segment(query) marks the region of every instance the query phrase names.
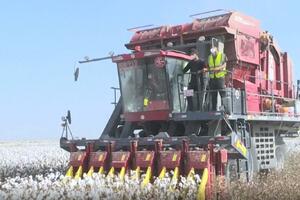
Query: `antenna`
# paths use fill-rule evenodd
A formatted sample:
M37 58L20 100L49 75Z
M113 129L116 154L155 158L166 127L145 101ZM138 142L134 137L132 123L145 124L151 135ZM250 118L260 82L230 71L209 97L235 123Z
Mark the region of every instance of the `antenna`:
M108 56L97 58L95 58L91 59L87 56L84 57L84 60L79 61L75 63L74 68L74 80L77 81L79 76L79 67L76 67L76 65L77 63L82 64L93 62L101 61L103 60L112 59L114 56L114 52L112 51L111 50L108 54L110 55Z
M233 12L231 10L221 9L217 9L215 10L214 10L203 12L198 13L190 15L189 17L193 17L202 15L216 12L225 11L223 12L228 13Z
M131 31L135 32L142 28L152 27L155 25L153 24L149 24L147 25L139 26L131 28L128 28L127 31Z
M68 139L68 135L70 134L73 140L73 137L72 132L69 126L71 123L71 113L69 109L67 112L67 115L62 117L62 119L60 119L64 122L60 125L62 125L63 129L61 137L61 139L64 135L66 138L67 139Z

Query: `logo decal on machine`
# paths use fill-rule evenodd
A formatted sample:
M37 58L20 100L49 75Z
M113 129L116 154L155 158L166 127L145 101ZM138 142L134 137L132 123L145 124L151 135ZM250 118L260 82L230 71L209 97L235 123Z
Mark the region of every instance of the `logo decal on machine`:
M145 161L150 161L151 157L151 154L147 154Z
M177 154L174 154L172 158L172 160L174 163L177 159Z
M206 160L206 154L202 154L200 160L200 162L205 162Z
M164 57L158 56L160 57L156 57L154 61L156 67L161 68L162 68L166 65L166 61L165 61Z
M98 159L98 160L100 163L103 159L103 155L101 154Z
M247 149L241 140L240 136L234 132L232 132L231 135L231 143L234 148L246 158L247 158L248 151L247 150Z
M246 158L247 154L247 149L246 148L240 140L238 139L235 144L236 148L240 150L244 157L245 156Z

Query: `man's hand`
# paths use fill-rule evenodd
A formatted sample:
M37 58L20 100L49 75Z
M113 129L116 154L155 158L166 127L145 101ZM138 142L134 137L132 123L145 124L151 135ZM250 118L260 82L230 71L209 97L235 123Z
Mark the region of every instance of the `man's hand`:
M217 72L222 71L226 69L226 64L224 64L218 67L213 68L211 71Z
M204 73L208 71L208 69L207 68L203 68L203 69L198 71L198 74Z

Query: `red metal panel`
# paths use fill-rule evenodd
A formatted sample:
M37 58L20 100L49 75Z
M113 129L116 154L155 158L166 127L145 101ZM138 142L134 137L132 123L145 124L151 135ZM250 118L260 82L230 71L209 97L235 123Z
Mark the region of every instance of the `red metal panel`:
M94 166L94 167L98 167L105 166L106 164L107 156L107 152L91 152L90 155L89 163L89 167Z
M284 89L285 87L284 95L285 97L294 98L293 86L292 83L293 85L292 79L293 81L293 73L292 68L293 70L292 62L290 58L286 52L283 57L283 79L286 84L285 83Z
M183 24L182 27L182 34L185 34L192 31L193 25L193 23L185 23L187 24Z
M204 169L204 168L208 168L209 162L209 155L207 151L188 151L187 154L187 174L191 168L193 168L197 170Z
M228 159L228 153L226 149L221 149L220 152L220 156L221 156L220 160L222 164L223 164L227 163Z
M179 53L172 51L161 51L161 55L163 55L171 57L179 58L188 60L192 60L192 57L191 56L180 53Z
M228 153L226 149L223 149L219 150L216 154L216 171L217 175L224 176L225 174L226 162L227 164L228 158Z
M280 55L280 59L279 63L276 64L276 71L275 69L276 77L276 89L280 91L280 95L281 97L283 93L282 92L282 66L281 57Z
M288 73L289 77L289 82L288 80L289 86L289 97L291 98L295 98L295 95L293 85L293 66L292 61L290 57L288 57L288 63L289 75Z
M169 38L171 35L171 26L164 26L161 28L160 37L161 38Z
M121 69L128 68L136 68L138 67L138 63L137 60L133 60L129 59L131 60L124 60L123 62L119 62L118 64L118 68L123 68Z
M162 167L166 167L168 169L173 169L180 166L181 158L181 151L173 151L169 150L171 151L163 151L159 152L159 171L160 171Z
M228 26L228 21L230 17L231 14L224 14L226 15L222 15L214 16L202 19L198 19L193 22L193 28L191 28L195 31L196 30L200 30L202 31L216 28L217 27L224 26Z
M135 33L132 37L130 41L130 42L135 43L133 42L139 41L140 37L142 33L140 32L135 32Z
M164 28L162 27L164 26L160 27L144 30L136 32L133 37L132 37L130 42L134 43L135 42L140 41L144 41L155 38L159 38L160 36L161 29Z
M79 151L75 152L71 152L70 155L70 160L69 165L74 166L72 167L77 167L85 165L84 164L84 162L86 158L86 152L84 151Z
M177 37L183 34L192 33L196 31L200 31L202 32L223 27L228 27L234 29L252 36L258 38L260 32L259 25L259 21L253 18L238 12L233 12L231 13L194 20L192 23L187 23L182 25L170 26L163 26L155 28L138 31L134 34L130 41L131 44L135 44L147 42L164 39L166 38Z
M167 101L165 100L151 100L150 99L149 104L146 108L145 106L145 110L150 111L163 110L167 110L169 109L169 105Z
M169 111L145 111L147 112L142 112L128 113L124 113L124 117L126 121L155 121L168 120L169 118Z
M259 21L254 18L243 14L239 12L233 12L228 21L229 27L236 29L240 32L242 32L257 38L259 38L260 30L259 25L260 27L260 25Z
M287 83L289 82L289 75L288 62L288 58L287 53L284 53L283 58L283 82L287 84L284 85L284 97L289 97L289 87Z
M150 166L151 168L153 165L155 152L153 151L137 151L135 155L136 159L136 166L138 166L142 168L146 168Z
M249 112L253 112L257 113L261 111L260 108L261 103L260 98L259 96L255 95L247 95L246 102L247 100L247 111Z
M259 65L259 43L257 39L252 37L249 37L243 34L237 34L236 47L237 50L236 53L237 58L241 60L242 61Z
M111 166L116 168L119 169L123 167L127 168L129 159L130 157L130 152L129 152L123 151L125 152L112 152L111 157L112 161L111 162Z
M245 84L245 90L247 95L246 97L247 107L247 111L250 112L260 112L261 101L261 97L258 96L258 84L255 84L249 81L246 81Z
M245 67L240 66L238 67L233 68L232 75L233 73L233 77L231 78L241 81L243 84L245 78L247 81L247 76L248 78L250 74L251 75L249 70ZM244 88L243 86L242 88Z
M179 53L172 51L140 51L142 52L138 52L131 54L123 54L116 56L112 58L112 61L117 63L121 63L125 61L128 61L136 59L140 59L145 57L158 56L158 55L171 57L184 59L186 60L190 60L193 58L190 56L185 54ZM134 65L134 63L130 64L132 65L126 66L128 67ZM127 67L125 66L118 66L121 67Z
M245 88L247 93L253 93L257 94L258 90L258 85L253 83L249 81L246 81L245 84Z

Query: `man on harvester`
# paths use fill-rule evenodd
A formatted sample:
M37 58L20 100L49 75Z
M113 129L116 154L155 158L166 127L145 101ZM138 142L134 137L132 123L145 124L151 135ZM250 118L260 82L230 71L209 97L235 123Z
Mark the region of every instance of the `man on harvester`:
M208 58L208 69L210 81L209 82L210 94L212 98L212 109L213 111L217 111L217 102L218 92L220 93L221 99L225 96L225 90L224 92L225 86L225 77L227 73L226 66L227 59L226 55L218 50L217 47L212 47L210 51L211 53Z
M204 79L203 74L205 67L205 62L199 58L199 52L194 48L190 50L190 54L193 58L194 59L190 61L183 70L184 73L190 71L191 75L191 77L188 89L192 89L193 90L195 94L193 95L197 97L196 99L194 98L196 101L197 102L193 102L193 97L191 96L187 97L188 105L188 110L190 111L195 110L199 110L199 102L200 104L197 92L201 91L201 92L205 90L204 86ZM200 80L200 85L199 83Z

